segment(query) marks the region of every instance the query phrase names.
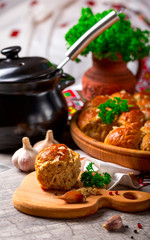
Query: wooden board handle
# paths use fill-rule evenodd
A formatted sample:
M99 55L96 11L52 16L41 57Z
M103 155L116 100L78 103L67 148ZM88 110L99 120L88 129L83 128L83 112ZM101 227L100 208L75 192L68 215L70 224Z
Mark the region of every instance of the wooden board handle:
M58 198L55 194L62 195L63 193L59 191L43 191L40 186L37 180L35 171L25 177L21 184L19 188L14 192L12 200L15 207L20 211L27 214L36 216L52 218L76 218L88 216L96 212L100 208L106 207L116 209L120 211L129 212L137 212L145 210L150 207L150 193L148 193L137 191L119 191L117 196L113 190L111 196L109 191L105 189L100 189L100 195L95 195L97 196L92 195L86 198L86 202L82 203L74 204L68 204L63 200Z
M111 191L112 195L109 195L110 192L107 189L106 192L102 195L104 196L99 197L99 208L106 207L116 209L120 211L129 212L136 212L143 211L149 208L150 206L150 193L143 192L131 190L129 191L119 191L117 195L116 196L115 191Z

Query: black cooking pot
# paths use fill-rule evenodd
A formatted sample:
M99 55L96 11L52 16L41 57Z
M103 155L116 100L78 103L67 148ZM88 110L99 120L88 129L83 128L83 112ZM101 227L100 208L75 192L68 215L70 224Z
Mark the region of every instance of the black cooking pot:
M67 103L61 91L65 88L74 83L74 77L64 73L62 69L57 69L55 65L50 62L46 59L39 57L30 57L18 58L18 52L22 49L18 46L3 49L1 53L7 57L0 60L0 151L6 150L17 149L21 144L22 137L26 136L30 138L32 144L41 139L45 136L47 130L52 129L56 138L59 138L67 121L68 115Z

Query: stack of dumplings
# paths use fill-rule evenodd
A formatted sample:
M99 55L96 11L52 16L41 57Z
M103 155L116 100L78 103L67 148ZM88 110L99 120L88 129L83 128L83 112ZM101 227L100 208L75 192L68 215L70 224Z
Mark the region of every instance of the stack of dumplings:
M146 151L150 151L150 92L146 91L137 92L132 95L124 90L114 93L111 95L100 95L85 103L78 117L78 126L82 132L83 132L88 136L104 143L124 148L132 149L136 149ZM129 112L123 112L113 120L112 124L103 123L102 119L98 115L98 106L103 103L104 103L109 99L115 99L113 98L118 97L122 99L127 99L129 107Z

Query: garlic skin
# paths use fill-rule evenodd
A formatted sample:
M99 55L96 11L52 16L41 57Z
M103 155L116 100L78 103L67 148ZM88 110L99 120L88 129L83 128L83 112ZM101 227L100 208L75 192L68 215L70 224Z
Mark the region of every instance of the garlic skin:
M23 171L24 172L33 171L35 168L35 158L38 153L35 149L33 149L30 143L30 141L28 137L25 137L22 139L23 147L19 149L13 154L12 158L12 162L15 167Z
M48 130L46 134L46 138L44 140L40 141L35 144L34 144L33 148L39 152L45 148L51 145L52 144L58 144L59 142L54 139L53 132L52 130Z
M104 224L102 226L109 231L115 230L119 230L122 226L123 225L122 220L122 219L119 215L115 215L112 217Z

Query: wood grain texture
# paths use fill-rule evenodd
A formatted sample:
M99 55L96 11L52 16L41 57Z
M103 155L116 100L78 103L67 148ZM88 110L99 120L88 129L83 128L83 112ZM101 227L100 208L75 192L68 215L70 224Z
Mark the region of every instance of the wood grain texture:
M1 165L7 166L9 169L0 173L0 239L5 240L7 239L12 240L42 240L40 239L57 240L104 240L108 239L115 240L124 240L131 239L132 234L136 240L150 240L150 226L149 222L150 216L150 208L142 212L134 213L120 212L114 209L104 208L99 209L96 213L91 215L92 216L76 219L52 219L33 216L25 214L17 210L14 206L12 202L12 196L15 190L19 187L21 182L27 174L20 171L13 166L11 162L11 155L7 154L0 154L0 161ZM101 226L107 221L107 220L118 213L122 218L124 226L128 225L130 227L128 228L123 227L119 232L109 232ZM119 191L122 190L131 190L130 188L123 186L117 185L114 189ZM150 184L140 189L141 191L145 191L150 193ZM142 223L143 229L137 229L137 223ZM135 228L138 230L139 234L134 233Z
M72 137L75 142L79 147L81 149L93 157L94 157L103 161L108 162L115 163L125 167L137 170L141 170L149 172L150 170L150 153L149 151L145 151L130 149L109 145L94 139L86 135L81 131L77 125L77 119L79 112L76 112L71 120L70 129Z
M76 218L88 216L96 212L100 208L106 207L116 209L120 211L129 212L137 212L145 210L150 207L150 194L138 191L119 191L119 195L117 195L112 191L113 195L109 195L109 191L105 189L101 189L100 195L95 196L91 195L92 196L87 197L86 202L82 203L74 204L68 204L63 200L58 198L55 194L61 195L65 192L55 191L43 191L40 186L37 180L36 176L36 172L32 172L26 176L22 182L21 186L14 192L12 201L15 207L20 211L27 214L36 216L54 218Z

